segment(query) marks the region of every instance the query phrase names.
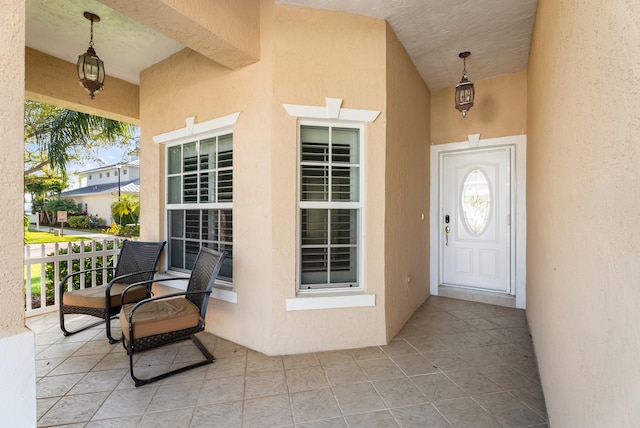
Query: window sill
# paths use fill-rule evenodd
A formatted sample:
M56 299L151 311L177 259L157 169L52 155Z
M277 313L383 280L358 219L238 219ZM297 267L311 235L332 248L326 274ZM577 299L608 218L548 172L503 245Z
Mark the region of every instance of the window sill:
M214 286L211 297L225 302L237 304L237 292L233 291L231 287L226 283L216 283ZM183 273L172 271L168 271L157 275L157 280L173 278L184 278L184 281L174 281L171 283L162 285L185 291L187 287L189 276Z
M298 311L324 309L351 308L360 307L371 307L375 306L375 294L353 294L327 295L323 293L322 295L315 294L303 295L293 298L286 299L286 311Z

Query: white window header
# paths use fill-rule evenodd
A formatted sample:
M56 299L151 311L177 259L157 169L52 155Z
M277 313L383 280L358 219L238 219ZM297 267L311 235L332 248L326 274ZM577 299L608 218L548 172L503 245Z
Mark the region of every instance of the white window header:
M157 135L152 137L155 144L182 143L192 141L198 139L206 138L217 133L231 132L239 116L240 112L236 112L222 117L215 118L195 125L195 116L189 117L185 120L186 127Z
M331 119L338 120L370 123L375 121L380 113L380 111L355 109L349 109L341 108L342 99L338 98L325 98L326 102L326 106L311 106L287 104L282 104L289 115L293 117L305 119Z

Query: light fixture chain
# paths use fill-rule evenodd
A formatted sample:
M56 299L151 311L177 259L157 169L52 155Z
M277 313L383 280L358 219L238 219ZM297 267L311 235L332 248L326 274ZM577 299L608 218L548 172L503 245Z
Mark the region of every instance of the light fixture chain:
M92 47L93 47L93 26L94 20L92 19L89 21L91 22L90 31L90 42L89 46Z

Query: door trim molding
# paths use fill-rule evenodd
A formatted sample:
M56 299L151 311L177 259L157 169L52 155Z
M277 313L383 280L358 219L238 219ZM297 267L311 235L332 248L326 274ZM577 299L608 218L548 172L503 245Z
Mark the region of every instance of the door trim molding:
M526 308L526 148L527 138L526 134L486 139L479 139L479 134L472 134L467 141L449 143L431 146L430 167L430 219L429 223L430 233L430 293L437 296L442 276L441 272L440 253L438 245L440 241L440 229L439 225L441 214L440 184L442 164L442 154L453 152L463 152L492 147L509 146L513 148L515 163L512 167L513 171L514 198L511 222L514 233L512 248L515 253L511 258L512 270L512 279L515 283L515 299L517 308Z

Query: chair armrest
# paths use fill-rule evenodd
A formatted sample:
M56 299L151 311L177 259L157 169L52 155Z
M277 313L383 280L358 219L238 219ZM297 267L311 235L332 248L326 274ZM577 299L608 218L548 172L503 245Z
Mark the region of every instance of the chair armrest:
M137 282L130 285L125 288L122 293L121 300L121 305L125 305L125 296L128 291L132 288L137 286L150 284L160 282L164 282L176 280L183 280L186 278L167 278L163 279L155 279L144 281Z
M115 269L115 267L111 266L105 266L107 267L102 267L84 270L73 272L66 275L59 283L60 293L61 297L64 292L65 286L65 285L68 279L74 276L100 270L111 269Z
M139 271L121 275L118 276L113 278L112 279L107 285L107 296L108 294L109 296L112 285L122 279L133 276L145 273L154 273L158 271L156 270L150 270L146 271ZM144 281L144 283L152 283L156 281L154 280L150 280L148 281ZM137 283L134 284L138 285L142 285L143 284ZM128 286L127 289L129 288Z

